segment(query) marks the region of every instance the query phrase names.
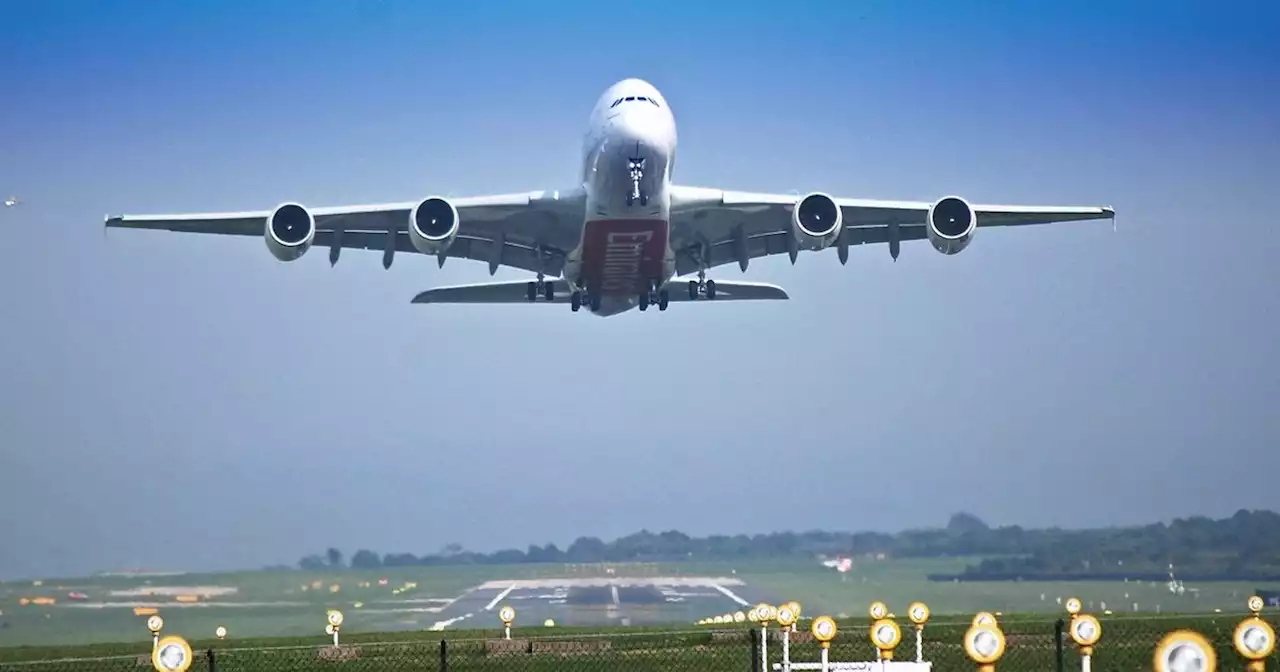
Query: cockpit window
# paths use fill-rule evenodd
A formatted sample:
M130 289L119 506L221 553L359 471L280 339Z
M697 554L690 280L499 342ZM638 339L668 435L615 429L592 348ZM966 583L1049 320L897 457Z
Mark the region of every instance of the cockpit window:
M614 101L610 107L615 108L620 104L624 102L647 101L656 107L660 107L659 103L655 100L651 98L642 96L628 96L626 97L620 98Z

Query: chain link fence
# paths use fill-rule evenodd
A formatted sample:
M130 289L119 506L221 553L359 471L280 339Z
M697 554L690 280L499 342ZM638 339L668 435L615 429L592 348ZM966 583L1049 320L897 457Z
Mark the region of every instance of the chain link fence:
M818 663L821 649L805 625L786 636L785 661L783 635L777 628L739 628L704 629L657 632L555 635L515 631L511 638L429 638L384 642L358 637L334 645L238 646L229 641L193 642L190 672L286 672L323 669L333 665L344 671L505 672L764 672L786 671L785 663ZM1122 618L1102 620L1103 635L1091 658L1094 671L1149 671L1158 641L1171 630L1195 629L1215 646L1220 669L1245 667L1232 645L1232 633L1241 615L1217 615L1204 617ZM1006 639L1006 652L994 667L1011 672L1073 672L1081 669L1081 659L1062 619L1013 618L999 622ZM21 660L21 649L0 650L0 672L135 672L153 669L150 652L129 655ZM922 631L920 657L936 671L971 670L976 666L966 655L962 641L969 621L931 622ZM829 651L830 663L876 661L879 655L869 638L869 621L843 621ZM892 654L894 661L916 661L916 632L910 623L902 623L902 640ZM1266 665L1274 668L1280 661L1273 652Z

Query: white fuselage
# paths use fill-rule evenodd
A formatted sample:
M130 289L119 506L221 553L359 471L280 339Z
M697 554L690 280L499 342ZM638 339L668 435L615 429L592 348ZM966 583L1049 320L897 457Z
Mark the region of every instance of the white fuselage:
M563 277L589 295L599 295L599 308L592 311L604 317L638 306L641 293L661 287L675 275L675 256L670 244L670 186L677 142L674 117L663 96L650 84L640 79L627 79L613 85L602 95L591 114L583 147L581 181L587 199L580 244L568 254Z

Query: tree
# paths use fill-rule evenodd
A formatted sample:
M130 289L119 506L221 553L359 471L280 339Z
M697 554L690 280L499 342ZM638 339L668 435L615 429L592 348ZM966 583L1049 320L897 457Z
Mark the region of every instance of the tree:
M374 569L380 567L382 564L381 558L374 552L364 549L360 549L351 557L350 564L353 569Z
M582 563L591 563L604 561L608 553L608 546L601 540L595 537L578 537L565 552L567 561Z
M779 557L814 559L820 556L885 554L896 557L980 556L986 559L967 568L962 576L971 580L1040 577L1047 580L1081 578L1113 579L1152 576L1163 581L1169 563L1174 563L1179 577L1235 577L1240 580L1270 581L1259 577L1280 575L1280 514L1269 511L1241 511L1221 520L1195 517L1141 526L1081 530L1027 529L1016 526L990 527L975 515L963 512L951 516L945 527L909 530L897 533L808 531L692 537L675 529L657 533L644 530L607 542L594 537L579 537L563 552L555 544L531 545L524 551L509 549L488 553L465 551L457 544L449 544L435 554L391 553L380 559L375 553L361 548L351 559L352 568L532 563L727 560ZM308 555L297 564L305 570L321 570L342 567L342 552L332 548L324 555Z
M989 531L989 526L976 516L966 512L959 512L952 515L948 523L947 530L951 535L962 535L966 533L979 533Z
M382 565L385 567L396 567L413 566L422 564L420 559L415 555L408 553L388 553L383 558Z
M322 570L326 567L324 559L320 555L312 554L301 559L298 564L300 569L307 571L317 571Z

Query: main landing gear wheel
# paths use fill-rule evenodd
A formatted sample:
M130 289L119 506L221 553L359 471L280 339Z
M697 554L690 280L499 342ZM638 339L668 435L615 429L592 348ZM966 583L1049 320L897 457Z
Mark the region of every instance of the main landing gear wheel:
M526 292L526 297L529 302L535 302L540 294L549 302L554 301L554 284L540 278L535 281L531 281L527 283Z
M660 281L656 280L652 280L647 283L648 287L647 291L639 295L639 302L638 306L641 311L645 311L650 305L659 304L659 310L665 310L670 297L666 289L659 290Z
M577 289L572 292L570 296L570 303L572 312L578 312L581 307L588 306L590 310L594 312L599 310L601 306L601 295L597 293L593 293L585 290Z
M690 300L697 300L700 294L704 294L707 299L714 299L716 295L716 285L714 280L697 281L691 280L688 283L688 289Z

